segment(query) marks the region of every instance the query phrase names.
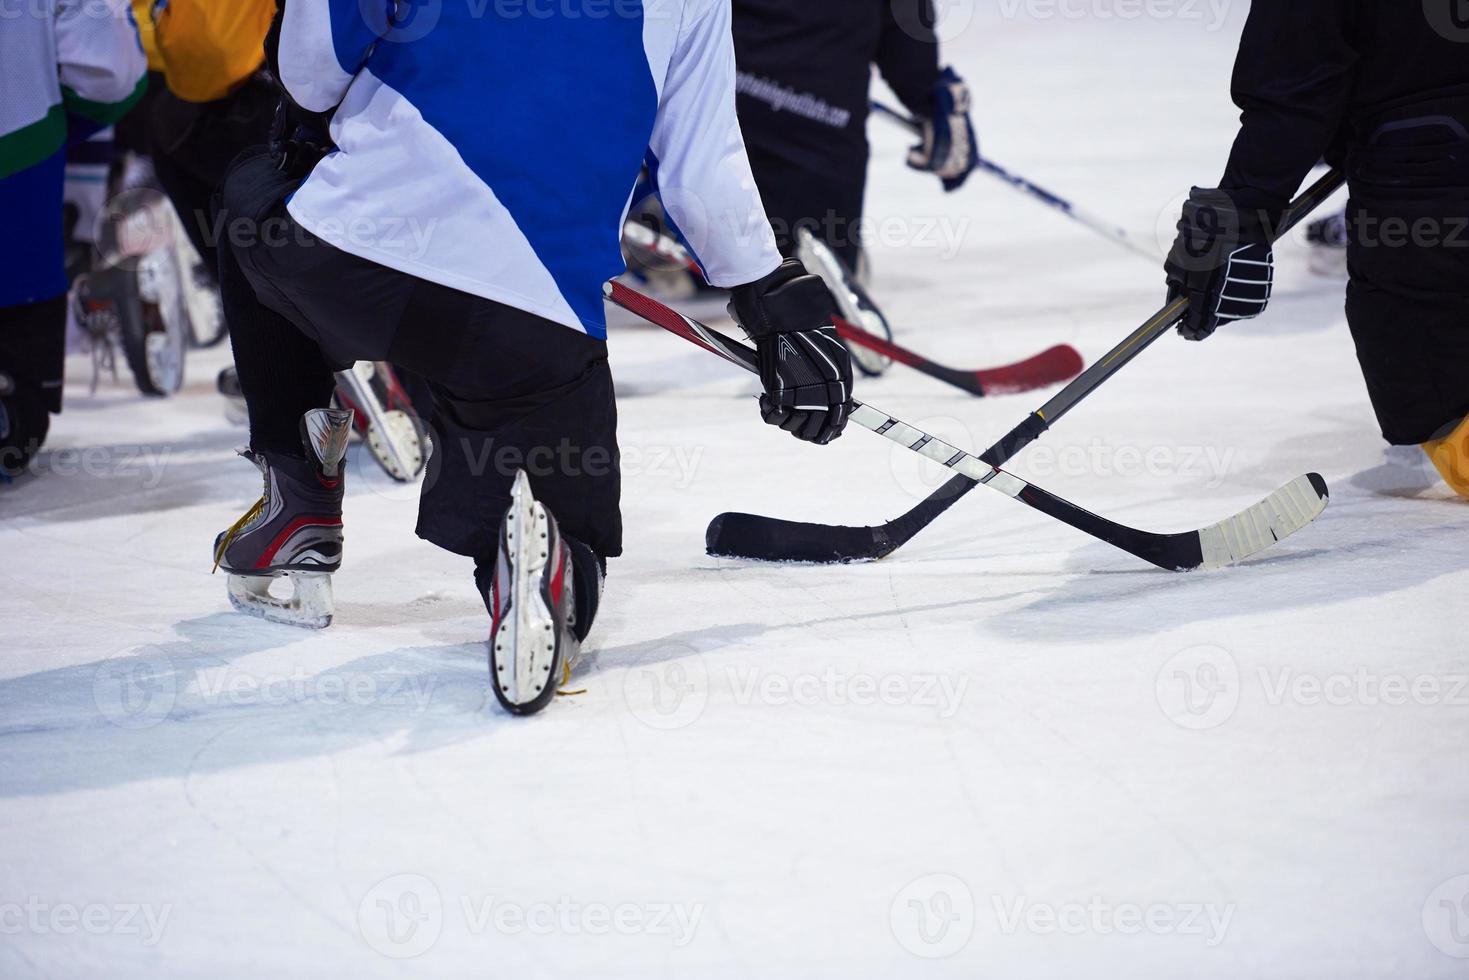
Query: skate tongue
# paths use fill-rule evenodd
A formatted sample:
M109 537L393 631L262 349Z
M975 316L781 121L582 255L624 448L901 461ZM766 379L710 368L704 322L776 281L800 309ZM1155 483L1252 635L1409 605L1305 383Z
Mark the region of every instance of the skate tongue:
M354 415L351 409L314 409L304 414L301 420L301 434L303 444L309 456L313 457L324 476L334 479L339 475L341 461L345 458Z

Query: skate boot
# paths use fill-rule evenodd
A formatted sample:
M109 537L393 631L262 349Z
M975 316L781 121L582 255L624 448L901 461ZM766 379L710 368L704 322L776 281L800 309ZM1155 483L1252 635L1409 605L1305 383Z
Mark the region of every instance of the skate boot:
M1445 426L1438 438L1425 443L1422 447L1448 486L1461 496L1469 500L1469 418Z
M850 270L825 242L817 238L805 227L797 232L797 256L810 272L822 278L836 302L842 318L851 324L885 341L893 341L893 332L891 326L868 294L861 273ZM843 342L850 354L854 365L867 377L882 376L892 366L892 360L879 352L843 338Z
M511 496L513 500L501 524L497 558L486 600L492 617L489 658L491 680L498 701L509 711L520 716L540 712L571 676L600 596L601 566L588 548L561 537L555 518L533 496L527 475L522 471L516 474ZM579 596L576 582L578 566L583 570L583 595Z
M333 606L330 578L340 565L342 542L342 505L344 494L344 460L352 419L350 411L319 409L307 412L300 421L305 458L273 453L241 453L260 468L264 482L261 499L237 522L215 539L215 567L227 571L229 599L236 610L275 622L317 629L331 625ZM289 597L276 597L269 592L273 581L285 576L294 590Z
M430 455L430 446L426 428L391 366L384 362L363 362L338 374L336 401L341 407L355 410L354 428L366 442L369 450L390 477L400 482L413 482L422 472Z

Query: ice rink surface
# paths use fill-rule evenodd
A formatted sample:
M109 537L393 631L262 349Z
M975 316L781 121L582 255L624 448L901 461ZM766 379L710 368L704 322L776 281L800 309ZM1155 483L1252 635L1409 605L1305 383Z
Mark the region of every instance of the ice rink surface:
M995 494L976 493L889 561L854 567L761 567L704 556L705 523L725 509L865 525L897 515L939 479L865 431L818 451L759 424L748 379L678 339L618 318L612 341L625 459L626 556L614 563L580 689L529 721L500 713L485 682L486 615L465 563L414 538L415 499L354 448L336 626L316 634L236 616L208 562L212 538L252 501L259 485L212 385L224 353L193 354L183 394L145 402L124 378L89 396L80 357L39 475L0 491L0 602L7 641L0 669L0 976L485 977L1444 978L1469 976L1469 658L1463 632L1469 581L1469 505L1451 498L1419 456L1380 443L1343 318L1341 282L1310 275L1300 236L1281 250L1278 296L1264 320L1227 328L1206 346L1163 340L1014 464L1015 472L1112 518L1158 531L1212 524L1307 470L1326 475L1334 501L1320 522L1243 567L1183 577L1154 570ZM979 4L948 50L976 91L979 134L990 157L1159 243L1190 184L1216 181L1235 130L1227 78L1247 5L1097 3ZM952 197L901 165L906 136L873 120L874 291L907 344L955 367L1001 364L1065 341L1096 358L1160 305L1162 272L982 175ZM1044 393L981 402L898 367L858 395L968 448L981 450L1049 396Z

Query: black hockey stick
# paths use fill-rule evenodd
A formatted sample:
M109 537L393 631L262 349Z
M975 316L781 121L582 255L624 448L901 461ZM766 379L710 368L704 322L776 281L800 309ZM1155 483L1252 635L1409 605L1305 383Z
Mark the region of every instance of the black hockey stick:
M1155 264L1162 258L1132 238L1122 227L1090 213L1067 200L1009 171L988 159L980 157L977 162L979 169L1037 200ZM922 126L918 121L893 108L875 100L870 104L873 111L895 122L915 135L922 135Z
M1081 355L1070 345L1058 345L1017 363L984 369L956 369L939 364L918 353L838 317L835 324L841 337L978 397L1022 393L1063 383L1077 376L1085 366ZM637 222L628 222L623 232L626 245L661 261L685 268L702 278L702 270L680 243Z
M1201 530L1160 535L1122 525L1089 512L875 408L854 400L851 421L933 461L965 475L966 479L998 491L1060 521L1170 572L1220 568L1246 559L1312 523L1325 509L1330 496L1320 475L1309 474L1287 484L1260 503L1223 522ZM606 295L611 302L755 374L759 371L755 351L617 282L606 285Z
M717 516L710 525L708 541L711 554L768 561L848 562L882 559L907 543L973 489L977 482L962 474L951 479L914 508L892 521L871 528L803 523L755 515L733 513ZM989 466L1002 466L1159 338L1169 331L1186 312L1186 300L1180 299L1166 305L1114 349L979 457ZM1284 236L1341 186L1344 177L1333 170L1304 192L1286 214L1276 239Z

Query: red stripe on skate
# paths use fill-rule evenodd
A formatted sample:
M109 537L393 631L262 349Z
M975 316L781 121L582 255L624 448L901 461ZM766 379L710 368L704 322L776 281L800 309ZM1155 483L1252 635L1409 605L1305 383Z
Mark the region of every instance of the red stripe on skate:
M268 567L279 550L294 533L307 526L339 527L343 524L340 518L329 520L314 517L300 517L288 524L266 550L256 564L257 569Z
M551 591L551 596L553 607L559 607L561 600L561 595L564 589L564 575L567 551L566 546L561 546L558 550L558 564L554 573Z

